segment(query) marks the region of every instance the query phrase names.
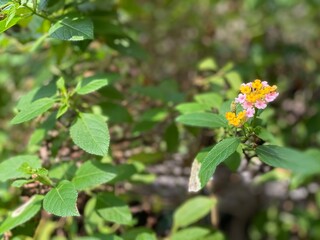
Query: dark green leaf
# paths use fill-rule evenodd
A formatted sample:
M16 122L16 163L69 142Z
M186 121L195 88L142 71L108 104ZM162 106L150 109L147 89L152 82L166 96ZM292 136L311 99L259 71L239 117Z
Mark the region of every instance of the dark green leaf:
M91 20L90 19L81 17L82 18L76 17L72 18L70 17L66 17L52 25L49 31L49 36L52 38L61 39L59 40L76 41L81 41L87 39L93 39L93 24Z
M201 184L201 187L204 187L209 180L213 175L217 166L225 160L232 154L236 151L240 143L240 139L235 137L231 138L229 138L225 139L218 143L213 147L205 158L201 163L200 171L199 172L199 176Z
M272 145L265 145L257 147L256 152L261 160L265 163L274 167L283 168L291 170L296 173L309 174L320 173L320 161L311 156L307 154L293 149Z
M220 127L226 127L227 125L227 120L222 116L217 114L211 113L204 113L198 112L200 113L191 113L183 115L180 116L176 118L176 121L181 123L185 125L199 127L215 128Z
M72 181L74 185L77 190L81 190L94 187L100 184L106 183L114 179L116 176L115 168L112 165L108 164L104 164L99 162L93 161L86 161L77 171Z

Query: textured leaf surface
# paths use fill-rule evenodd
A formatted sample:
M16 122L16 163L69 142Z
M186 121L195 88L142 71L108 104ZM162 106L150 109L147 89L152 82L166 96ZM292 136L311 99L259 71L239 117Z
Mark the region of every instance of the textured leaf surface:
M195 197L189 200L182 205L175 211L174 216L174 229L187 226L197 221L209 213L212 207L214 206L215 202L212 198L200 196L199 197Z
M205 228L197 227L189 227L191 228L184 229L177 232L171 236L171 240L201 240L207 235L210 233L210 230Z
M78 84L76 92L81 95L87 94L97 90L120 78L121 77L117 74L111 73L107 74L99 74L92 76L88 77L84 79Z
M107 154L109 145L110 138L108 129L107 125L101 116L93 114L84 113L80 113L80 114L75 123L71 126L70 131L71 137L75 144L87 152L96 155L103 156Z
M132 221L132 216L129 208L123 200L117 197L110 193L102 193L104 194L99 194L97 197L96 208L97 212L101 217L107 221L108 221L120 224L124 224L126 225L131 223Z
M11 120L11 124L17 124L28 121L40 115L48 110L52 107L55 102L55 100L50 98L42 98L31 103L28 107L23 109Z
M195 113L191 113L179 116L176 120L176 121L186 125L198 127L216 128L219 127L226 127L227 123L226 119L222 116L217 114L211 113L206 113L199 112Z
M75 176L72 181L74 185L77 190L82 190L87 188L94 187L100 184L106 183L112 180L116 177L116 173L115 169L112 165L108 164L104 164L99 162L93 161L87 161L78 169Z
M79 216L79 213L76 204L78 194L74 186L71 182L70 182L66 180L60 182L58 186L50 190L46 195L44 199L43 206L46 211L55 215L63 217L70 216Z
M12 229L26 222L38 213L41 208L41 205L43 197L42 195L34 195L34 196L29 199L29 200L14 211L11 214L8 218L4 220L0 226L0 234L4 234L3 233Z
M201 187L204 187L205 185L209 180L212 176L215 171L216 167L225 160L233 153L236 151L240 143L240 142L239 138L228 138L223 140L214 146L207 155L202 162L199 174L200 181L201 183Z
M65 17L65 18L57 22L53 25L51 27L49 31L49 36L52 38L61 39L59 40L75 41L79 41L87 39L93 39L93 24L91 20L86 18L75 18Z
M295 150L288 148L272 145L265 145L257 147L256 152L259 156L260 160L271 166L275 167L288 169L296 173L309 174L320 173L320 161L312 156L308 154Z
M22 156L18 156L10 158L0 163L0 181L6 181L10 179L28 177L29 175L19 170L19 169L23 163L26 163L33 168L40 168L41 164L40 160L37 156L27 155L20 155Z

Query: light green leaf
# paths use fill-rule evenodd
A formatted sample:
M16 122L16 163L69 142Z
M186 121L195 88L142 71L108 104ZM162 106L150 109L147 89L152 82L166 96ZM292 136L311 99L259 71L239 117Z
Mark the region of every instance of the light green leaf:
M45 86L35 88L24 95L20 98L16 106L18 110L22 110L27 108L35 101L44 98L52 98L56 95L57 89L55 82L51 82L47 85L43 85Z
M207 110L211 110L214 108L219 109L221 106L223 100L222 96L216 93L206 93L202 94L199 94L194 97L194 98L196 101L197 102L205 106L206 106Z
M77 169L74 163L75 162L68 161L67 162L63 162L55 164L50 168L49 173L49 177L53 179L66 180L71 180L73 177Z
M8 15L7 17L0 21L0 33L4 32L5 31L10 28L16 24L21 20L24 18L28 17L32 14L30 10L26 7L22 6L18 6L20 5L16 3L12 3L14 4L10 4L4 11L1 12Z
M260 159L263 162L274 167L283 168L288 169L296 173L305 174L309 174L320 173L320 161L313 157L308 154L292 149L273 145L265 145L257 147L256 152Z
M216 61L212 58L206 58L202 60L198 65L198 69L202 71L211 70L211 71L213 70L217 70L218 67Z
M76 92L81 95L84 95L95 91L103 87L108 85L111 82L113 82L121 77L119 76L121 75L113 73L109 73L107 74L99 74L92 76L88 77L84 79L79 82L76 88Z
M180 227L184 227L189 225L199 220L209 213L216 202L214 199L207 197L202 196L198 196L188 200L175 211L174 214L173 219L174 217L173 229L177 229Z
M123 200L117 197L110 193L102 193L97 196L96 209L97 213L104 219L107 221L116 223L121 224L128 225L132 223L132 216L129 208Z
M185 114L197 112L204 112L208 109L207 108L205 105L195 102L191 102L187 103L183 103L176 106L176 108L181 114Z
M17 124L28 121L44 113L52 107L55 102L55 100L50 98L42 98L31 103L28 108L25 108L20 111L11 121L11 124Z
M87 39L93 39L93 24L91 20L87 18L80 18L76 17L74 18L66 17L52 25L49 31L49 36L52 38L61 39L59 40L76 41L81 41Z
M157 240L156 236L154 235L156 234L148 233L141 233L137 236L136 240Z
M201 163L200 171L199 172L199 176L201 184L201 187L204 187L205 185L213 175L217 166L225 160L233 153L236 151L240 143L240 139L235 137L231 138L229 138L225 139L218 143L213 147L205 158Z
M0 234L4 234L3 233L12 229L26 222L37 214L41 208L41 205L43 197L42 195L34 195L34 196L29 199L29 200L14 211L11 214L8 218L4 220L0 226Z
M104 164L96 161L88 161L81 165L80 167L77 171L72 181L74 185L77 190L82 190L88 188L94 187L100 184L106 183L112 180L116 177L116 173L115 169L112 165L108 164Z
M222 116L217 114L211 113L203 113L200 112L196 113L191 113L183 115L180 116L176 118L176 121L181 123L185 125L199 127L215 128L220 127L226 127L227 125L227 120Z
M210 230L205 228L197 227L189 227L189 228L181 230L173 234L170 239L173 240L202 240L203 238L204 237L210 233Z
M66 180L64 180L60 182L58 186L50 190L46 195L44 199L43 206L46 211L55 215L63 217L70 216L80 216L76 205L78 194L73 184Z
M108 151L110 138L108 129L107 125L102 117L98 115L85 113L80 113L75 123L71 126L70 131L71 137L74 143L84 150L89 153L101 156L105 156Z
M18 156L10 158L0 163L0 181L6 181L10 179L21 178L25 178L30 176L29 174L23 173L25 172L19 170L22 164L26 163L33 168L40 168L41 164L40 160L37 156L27 155L20 155L22 156Z

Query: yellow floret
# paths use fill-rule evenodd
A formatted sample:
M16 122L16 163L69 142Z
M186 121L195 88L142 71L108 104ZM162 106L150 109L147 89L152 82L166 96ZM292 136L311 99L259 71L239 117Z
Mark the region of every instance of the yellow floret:
M251 91L251 87L249 86L241 86L240 88L240 92L243 94L249 94Z
M263 85L262 86L261 80L257 79L252 83L252 87L255 89L261 89Z
M257 100L256 95L255 93L251 93L246 96L246 100L251 103L253 103Z
M245 110L241 112L240 112L237 117L238 117L240 121L244 120L246 116L246 111Z
M229 119L229 121L235 118L236 117L235 113L231 112L227 112L225 116L228 121Z

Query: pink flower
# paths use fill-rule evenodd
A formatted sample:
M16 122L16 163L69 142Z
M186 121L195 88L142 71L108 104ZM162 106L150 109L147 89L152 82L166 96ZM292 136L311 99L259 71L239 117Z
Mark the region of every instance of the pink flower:
M269 93L265 96L265 100L268 102L271 102L275 100L279 94L278 92L271 92L273 93Z
M240 94L239 93L238 98L235 99L236 104L237 103L242 103L240 104L244 103L245 99L246 101L246 95L244 94Z
M247 109L253 107L253 104L249 102L245 101L242 103L242 107L245 109Z
M263 81L261 82L264 87L270 86L269 85L267 81Z
M252 107L248 108L246 110L246 116L249 118L253 117L255 113L255 109Z
M257 100L255 103L255 107L259 109L265 109L267 106L266 102L262 100Z

